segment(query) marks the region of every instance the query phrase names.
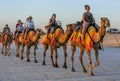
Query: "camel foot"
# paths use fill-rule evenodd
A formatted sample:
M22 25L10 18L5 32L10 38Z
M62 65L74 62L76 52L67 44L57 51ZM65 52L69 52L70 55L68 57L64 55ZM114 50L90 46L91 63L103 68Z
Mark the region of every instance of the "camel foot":
M19 54L16 54L16 57L19 57Z
M56 63L54 66L55 68L59 68L59 67Z
M7 56L7 54L4 54L4 56Z
M99 66L99 62L97 62L96 61L95 66Z
M91 70L89 73L90 76L95 76L93 72Z
M53 62L52 64L53 68L55 65Z
M72 67L71 72L75 72L75 69L73 68Z
M82 71L85 73L87 73L87 70L85 69Z
M1 53L4 54L4 52Z
M23 56L21 56L21 60L25 59L23 57Z
M63 68L67 69L67 66L65 65L63 65Z
M26 62L30 62L30 59L27 59Z
M38 62L35 58L34 63L38 63Z
M46 64L43 60L43 64L41 65L46 65Z

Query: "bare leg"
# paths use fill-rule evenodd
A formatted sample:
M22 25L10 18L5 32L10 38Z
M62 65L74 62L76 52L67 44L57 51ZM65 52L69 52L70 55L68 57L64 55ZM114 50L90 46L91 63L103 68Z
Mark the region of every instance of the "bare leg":
M66 64L67 56L67 51L66 53L67 48L65 44L64 46L61 47L63 47L64 55L64 61L63 68L67 69L67 62Z
M50 47L50 56L52 63L53 68L54 67L54 63L53 56L53 49L54 48Z
M55 67L59 68L58 67L57 61L58 57L57 48L54 48L54 52L55 62L54 68Z
M37 63L38 63L37 59L36 58L36 51L37 45L38 44L34 45L34 62Z
M75 72L74 65L74 53L76 49L76 47L71 45L71 49L72 55L71 56L72 66L71 71L74 72Z
M84 49L80 49L80 55L79 59L83 69L83 72L86 73L87 71L85 68L84 63L83 65L83 61Z
M29 46L25 46L27 47L26 50L27 60L25 61L30 62L30 57L29 59L30 51L30 47Z
M21 58L20 56L21 60L23 60L24 56L23 58L24 49L24 45L22 45L21 52Z
M46 65L45 59L46 55L46 52L48 48L48 45L44 45L44 49L43 56L43 65Z

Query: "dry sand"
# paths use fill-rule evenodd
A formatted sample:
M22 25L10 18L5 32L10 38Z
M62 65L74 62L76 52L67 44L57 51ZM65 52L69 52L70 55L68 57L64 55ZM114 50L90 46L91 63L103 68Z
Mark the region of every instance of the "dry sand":
M105 38L104 39L104 43L103 41L104 46L111 46L109 47L114 46L120 47L120 34L106 34Z
M71 72L71 62L70 57L71 53L70 51L70 47L68 47L67 51L68 55L67 60L68 69L63 69L62 66L64 57L63 52L61 48L58 49L58 56L59 54L58 62L59 68L53 68L51 65L51 63L49 55L49 51L47 51L46 62L46 66L42 66L42 57L43 49L41 45L40 45L38 50L37 51L37 58L39 63L37 64L36 65L33 61L33 49L32 47L31 52L30 59L31 57L31 62L28 63L24 60L26 60L26 55L24 54L25 59L22 61L18 58L15 57L15 48L14 43L11 47L11 57L5 56L0 53L0 81L120 81L120 61L119 63L120 57L120 48L115 48L105 47L104 51L100 51L99 58L100 56L100 66L99 66L95 68L94 69L95 76L92 77L87 74L84 74L82 71L82 69L79 60L79 49L77 48L75 55L75 66L76 72ZM117 44L115 40L114 35L107 34L104 41L104 45L107 46L117 46ZM84 58L85 67L86 66L87 68L87 55L86 52L83 58ZM93 52L92 53L92 59L94 60L93 62L93 64L95 60ZM120 35L116 35L119 40ZM1 49L1 45L0 43L0 47Z

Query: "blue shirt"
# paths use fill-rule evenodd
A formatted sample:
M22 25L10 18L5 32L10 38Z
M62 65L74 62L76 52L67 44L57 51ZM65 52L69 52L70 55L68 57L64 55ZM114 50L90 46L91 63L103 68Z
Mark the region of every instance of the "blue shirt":
M28 21L27 24L28 28L30 29L34 29L34 22L32 21Z
M18 26L18 31L23 31L24 30L24 26L22 25L20 26Z

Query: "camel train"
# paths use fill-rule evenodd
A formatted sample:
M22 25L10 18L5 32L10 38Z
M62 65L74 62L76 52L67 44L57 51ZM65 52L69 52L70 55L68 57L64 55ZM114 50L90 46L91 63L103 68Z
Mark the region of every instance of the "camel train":
M63 68L67 68L67 52L66 50L68 41L70 41L71 49L71 65L72 63L71 71L74 72L75 72L74 65L74 54L76 50L76 48L77 46L80 50L80 54L79 59L82 66L83 72L86 73L87 71L84 65L83 60L84 51L86 50L87 51L88 59L88 64L87 68L89 72L89 75L94 75L93 71L94 67L98 66L99 64L99 47L101 42L102 44L103 40L103 39L106 33L106 28L110 26L110 23L108 18L104 17L102 17L100 21L100 28L98 29L96 29L94 25L89 25L88 29L86 30L84 43L83 45L81 39L82 35L82 32L81 34L80 29L76 31L75 29L76 27L76 23L72 24L68 24L65 31L60 27L57 28L53 33L49 33L48 38L46 36L41 29L36 29L36 33L32 31L30 31L27 35L27 39L24 39L22 36L22 34L19 34L14 40L16 48L16 57L20 57L21 60L23 60L23 53L26 46L26 52L27 60L25 61L29 62L30 60L30 56L29 58L30 53L30 49L33 45L34 47L34 54L33 52L34 58L34 62L37 63L38 63L37 59L36 58L36 54L37 44L39 44L39 43L43 45L43 65L47 64L46 63L45 59L46 55L46 51L50 48L50 57L52 65L52 66L56 68L59 67L57 62L58 60L58 54L57 50L58 50L60 46L62 46L64 54L64 57ZM13 41L13 35L8 33L5 33L4 36L1 32L0 34L0 42L1 42L3 47L2 48L2 54L10 56L10 46ZM95 56L96 60L95 64L92 64L91 53L92 47L95 52ZM20 49L19 49L21 46L21 52ZM55 62L54 60L55 57ZM20 53L18 52L20 51Z

